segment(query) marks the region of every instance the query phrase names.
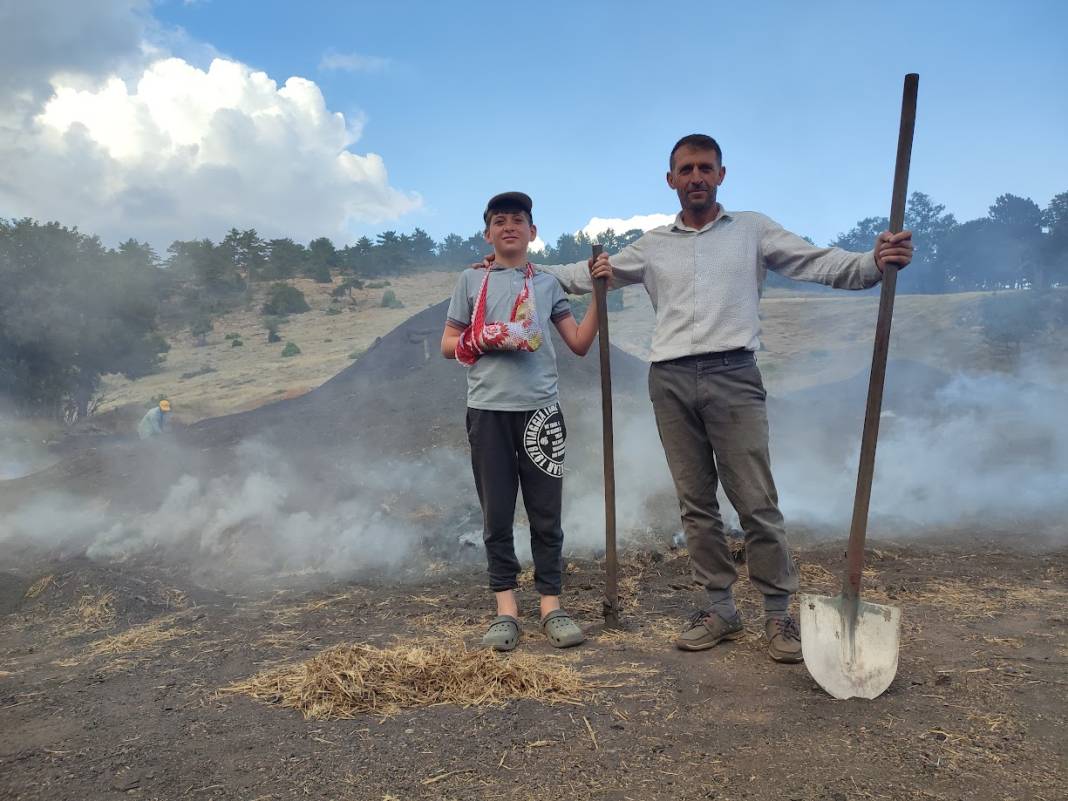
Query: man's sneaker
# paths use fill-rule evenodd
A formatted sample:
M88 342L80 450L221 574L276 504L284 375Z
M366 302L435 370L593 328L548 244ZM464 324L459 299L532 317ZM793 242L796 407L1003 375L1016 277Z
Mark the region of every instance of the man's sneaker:
M726 620L717 613L712 611L699 610L689 617L685 630L675 639L675 646L681 650L696 651L711 648L723 640L735 640L744 636L744 629L740 616L736 615L732 620Z
M799 629L794 619L789 616L767 618L765 625L765 630L768 643L768 653L774 661L787 663L797 663L803 661L802 649Z

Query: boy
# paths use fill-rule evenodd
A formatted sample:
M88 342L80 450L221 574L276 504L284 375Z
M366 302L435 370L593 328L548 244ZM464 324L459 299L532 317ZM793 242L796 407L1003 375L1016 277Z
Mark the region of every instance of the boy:
M513 523L517 489L521 487L530 524L535 586L540 595L541 627L554 647L574 646L585 640L583 632L560 606L563 531L561 527L562 469L566 431L558 404L556 359L551 336L541 326L551 320L570 350L585 356L597 334L596 307L592 302L581 324L575 321L562 288L553 277L534 271L527 258L528 247L536 236L530 197L518 191L493 196L484 211L484 238L494 248L495 260L491 268L469 268L461 275L449 308L440 349L446 358L457 358L468 367L468 406L466 422L476 488L484 516L484 534L491 589L496 594L497 614L482 642L500 652L513 649L521 636L515 592L520 568L513 545ZM589 266L595 278L608 275L607 256Z

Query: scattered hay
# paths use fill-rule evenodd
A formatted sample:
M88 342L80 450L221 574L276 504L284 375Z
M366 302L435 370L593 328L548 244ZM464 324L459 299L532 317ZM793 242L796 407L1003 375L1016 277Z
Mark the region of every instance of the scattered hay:
M390 715L400 710L444 704L497 706L511 700L528 699L549 703L580 704L593 688L571 667L543 656L512 654L505 658L488 650L471 651L434 644L422 646L397 646L383 649L358 644L334 647L305 662L278 667L221 689L223 693L248 695L256 699L301 711L306 719L351 719L361 714Z
M116 615L114 604L116 597L113 592L109 591L99 596L85 595L79 601L75 611L82 624L88 629L100 629L108 627L114 622Z
M141 625L135 626L122 633L107 637L91 645L85 653L88 658L105 655L114 655L151 648L162 643L187 634L188 630L175 627L175 616L167 616Z
M160 587L158 594L161 601L169 608L181 610L190 605L187 595L179 589L166 587Z
M928 604L959 620L993 619L1011 611L1034 609L1062 608L1068 604L1068 592L1055 587L1028 585L1009 585L987 579L969 580L952 578L940 579L936 578L917 586L895 587L890 595L887 588L874 588L864 593L867 598L876 602L893 604L904 600L914 604Z
M31 585L27 590L25 594L25 599L32 599L37 597L55 583L54 575L50 574L40 578Z

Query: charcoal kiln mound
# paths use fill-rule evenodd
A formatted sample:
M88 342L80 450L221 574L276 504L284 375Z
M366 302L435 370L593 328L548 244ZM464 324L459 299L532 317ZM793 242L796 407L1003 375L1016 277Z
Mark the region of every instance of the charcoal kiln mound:
M185 473L205 478L224 474L234 467L236 447L251 440L280 454L297 469L346 464L357 451L362 462L383 466L392 459L416 457L439 445L463 448L466 384L464 368L440 355L439 344L448 304L445 300L418 313L381 338L349 367L307 394L240 413L205 420L175 431L172 436L147 442L109 437L32 476L0 483L0 504L8 505L37 494L60 491L89 496L105 496L113 503L143 507L158 503L167 487ZM553 332L559 368L561 397L566 417L577 404L599 404L599 362L595 349L584 359L572 354ZM646 363L612 347L613 392L618 404L643 401Z

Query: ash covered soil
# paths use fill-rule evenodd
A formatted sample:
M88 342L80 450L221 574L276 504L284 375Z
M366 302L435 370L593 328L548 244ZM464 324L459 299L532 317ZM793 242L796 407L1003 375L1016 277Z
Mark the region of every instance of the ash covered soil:
M47 550L23 543L7 547L0 563L0 798L25 799L483 799L813 799L1059 799L1068 797L1063 734L1068 710L1068 554L1059 522L1046 539L1027 528L979 533L962 527L920 531L873 525L865 597L902 607L904 619L900 669L889 691L874 702L836 702L821 692L802 666L776 665L764 653L758 602L740 563L739 601L749 629L746 638L695 655L674 650L670 642L697 600L684 551L668 548L678 517L671 497L648 517L664 523L631 533L622 566L623 632L600 627L602 565L592 559L570 558L563 601L589 633L587 644L560 654L539 634L529 573L523 576L524 639L520 652L573 668L589 686L578 702L510 701L502 706L438 705L340 720L305 719L298 711L219 691L275 665L304 662L334 645L446 644L474 649L491 616L480 550L458 546L456 536L477 509L462 460L453 500L428 509L419 487L379 487L396 514L383 525L419 520L427 533L406 571L339 581L305 570L230 573L229 559L248 559L257 532L223 531L224 555L217 563L160 542L117 561L87 559L78 540ZM295 504L327 508L337 499L335 483L357 470L389 476L393 459L417 461L463 445L463 372L436 355L444 307L431 307L383 338L351 367L308 395L181 429L170 441L148 444L107 437L84 440L65 461L30 477L0 483L0 510L59 491L100 516L155 511L181 476L222 477L247 468L238 452L250 439L279 454L307 481ZM558 346L565 414L569 416L569 462L596 471L599 443L597 409L597 359L572 359ZM834 594L844 547L837 532L792 529L804 590ZM616 351L613 355L617 421L633 406L645 408L643 363ZM859 430L860 403L827 404L824 396L799 401ZM833 398L862 397L862 379L833 387ZM785 401L770 413L784 428L798 428ZM904 407L914 395L895 396L892 373L886 408ZM620 454L619 474L645 471ZM937 387L946 375L927 370L921 383Z
M599 620L601 572L597 562L577 560L568 565L565 601L591 635L586 644L559 655L538 632L529 575L524 577L522 652L562 660L598 685L578 704L517 700L500 707L442 705L345 720L305 720L299 712L218 690L278 663L306 660L331 645L358 643L385 646L404 638L475 647L490 614L480 566L427 575L420 584L338 583L310 593L291 588L250 594L195 583L183 572L136 560L113 567L82 560L44 561L4 575L0 643L0 797L16 799L536 799L1061 799L1068 793L1064 764L1068 638L1068 554L1063 548L1035 552L1000 541L953 544L954 532L943 532L938 543L876 541L866 579L869 599L902 607L904 620L900 668L891 688L875 702L834 702L815 685L802 666L775 665L763 653L756 596L742 580L739 601L749 629L745 639L696 654L674 651L670 640L694 599L685 554L652 544L627 552L621 566L625 631L602 631ZM805 590L833 593L842 542L799 547L798 557Z

